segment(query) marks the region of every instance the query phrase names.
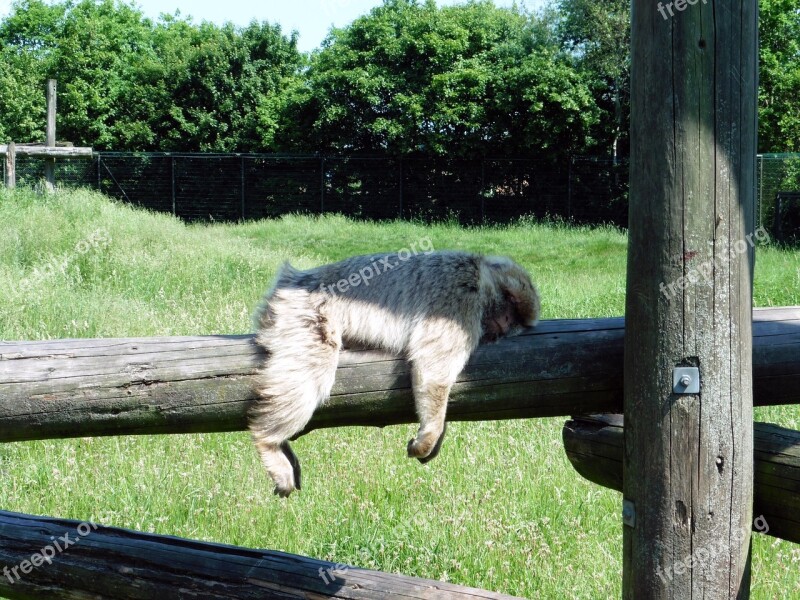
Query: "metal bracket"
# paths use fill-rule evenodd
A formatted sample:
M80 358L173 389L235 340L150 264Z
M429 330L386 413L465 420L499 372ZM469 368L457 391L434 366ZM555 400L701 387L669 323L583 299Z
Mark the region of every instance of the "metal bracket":
M623 499L623 503L622 516L623 524L632 528L635 528L636 516L634 503L632 501Z
M676 367L673 371L673 393L680 394L700 394L700 377L699 368L695 367Z

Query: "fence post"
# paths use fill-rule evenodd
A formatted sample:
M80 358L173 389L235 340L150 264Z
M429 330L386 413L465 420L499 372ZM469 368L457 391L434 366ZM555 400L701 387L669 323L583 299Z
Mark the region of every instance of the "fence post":
M56 147L56 79L48 79L47 86L47 94L46 98L47 108L46 139L44 144L48 147ZM50 192L55 191L55 158L49 157L45 157L45 189Z
M481 223L485 223L485 158L481 158L481 174L480 197L480 201Z
M98 192L101 192L102 183L101 182L101 161L102 157L98 152L97 157L97 166L96 170L97 180L97 188Z
M763 221L762 217L763 213L763 188L764 166L764 158L763 154L759 156L759 183L758 206L758 223L760 227L763 227Z
M624 367L623 550L623 596L626 600L680 598L747 600L750 586L750 537L753 505L752 286L754 214L757 113L757 0L695 4L669 18L660 2L634 2L632 11L630 199Z
M323 155L320 159L320 214L324 214L325 185L325 165L326 161Z
M241 156L240 175L241 201L241 218L243 222L245 219L245 159L244 155Z
M568 174L567 197L567 220L571 220L571 209L572 187L572 167L574 159L574 155L570 155L568 159Z
M175 167L175 158L173 155L171 158L171 189L172 209L173 216L177 216L176 209L176 190Z
M403 195L404 191L403 172L403 161L402 156L399 160L399 218L403 220Z
M5 186L9 189L14 189L16 186L16 153L15 142L11 141L7 144L7 149L5 161Z

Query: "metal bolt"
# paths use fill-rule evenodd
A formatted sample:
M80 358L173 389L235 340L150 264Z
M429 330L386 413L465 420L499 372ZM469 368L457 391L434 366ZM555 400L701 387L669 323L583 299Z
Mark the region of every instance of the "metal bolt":
M623 508L622 512L623 524L631 527L635 527L635 506L632 501L627 500L623 500Z
M682 376L679 381L682 386L687 387L691 384L692 380L690 376L686 374L682 375Z

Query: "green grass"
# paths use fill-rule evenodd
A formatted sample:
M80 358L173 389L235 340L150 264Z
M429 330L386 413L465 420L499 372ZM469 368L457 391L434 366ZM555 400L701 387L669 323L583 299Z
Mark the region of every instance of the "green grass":
M405 458L405 443L414 427L350 428L314 432L294 444L306 474L303 491L284 502L274 497L246 433L58 440L0 445L0 507L7 510L60 516L173 535L298 553L367 567L456 582L533 598L618 598L621 587L620 495L582 480L570 467L560 442L562 418L484 423L453 423L443 455L425 467ZM185 225L172 217L133 210L90 192L62 193L46 197L22 191L0 194L0 339L14 339L238 333L250 331L250 314L283 259L303 268L358 253L403 249L428 237L436 249L457 248L512 255L533 273L544 299L544 318L597 317L624 313L626 235L612 228L577 228L528 222L502 227L462 228L455 224L366 223L335 216L320 218L295 216L241 225ZM754 536L753 599L784 597L800 585L798 546L763 536ZM759 306L800 305L800 252L759 248L754 297ZM757 410L758 418L800 429L800 412L795 406ZM98 231L107 244L81 252L75 247ZM45 271L55 257L66 269Z

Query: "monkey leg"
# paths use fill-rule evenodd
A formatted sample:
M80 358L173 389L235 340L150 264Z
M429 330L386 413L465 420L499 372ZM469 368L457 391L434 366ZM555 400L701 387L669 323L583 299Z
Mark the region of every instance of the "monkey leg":
M409 457L417 458L424 464L439 455L446 430L446 411L451 387L466 361L468 353L454 354L443 354L448 360L436 360L431 357L421 357L412 361L412 382L416 408L420 421L420 425L416 438L409 441L407 451ZM443 353L437 353L440 358Z

